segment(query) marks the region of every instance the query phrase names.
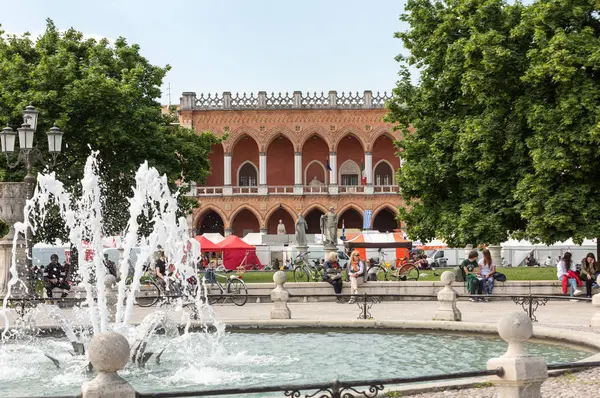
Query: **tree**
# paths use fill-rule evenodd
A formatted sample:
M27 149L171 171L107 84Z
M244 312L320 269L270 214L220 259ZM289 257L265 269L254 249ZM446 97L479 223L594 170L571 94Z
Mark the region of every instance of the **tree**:
M521 4L507 4L501 0L451 0L445 1L409 0L400 19L410 25L409 31L396 33L411 55L396 57L401 65L400 78L389 107L388 121L397 123L403 134L397 145L405 162L398 172L398 180L408 208L400 208L400 219L406 223L409 236L423 240L442 238L451 246L486 243L497 244L505 240L510 232L525 229L525 222L520 213L520 205L514 195L515 187L532 168L525 141L532 134L522 110L521 98L528 84L520 79L527 69L527 51L530 38L526 35L514 36L511 31L520 24L524 8ZM408 66L420 68L419 84L413 84Z
M211 145L220 141L210 133L199 134L172 123L172 116L163 116L158 101L163 77L170 68L151 65L140 53L140 46L127 44L125 38L118 38L112 46L108 40L85 39L82 34L73 29L60 33L49 19L46 30L35 42L27 34L20 36L0 37L0 122L18 126L22 121L21 110L31 102L41 112L35 144L44 153L48 145L44 134L54 123L65 132L62 153L54 170L61 181L74 189L82 174L85 161L91 149L99 151L105 196L110 199L105 202L106 235L122 232L127 218L123 211L126 207L135 170L145 160L167 175L170 181L204 181L209 169L208 156ZM56 225L45 230L42 239L51 240L61 233ZM20 180L24 173L10 173L5 170L2 175L5 180Z
M600 120L600 22L598 2L594 0L555 0L551 1L537 1L527 8L520 23L513 35L533 39L527 53L528 67L522 79L530 87L524 94L527 122L534 134L526 140L533 166L523 177L518 185L517 196L523 216L528 220L526 234L532 238L549 244L572 237L577 244L585 238L600 237Z

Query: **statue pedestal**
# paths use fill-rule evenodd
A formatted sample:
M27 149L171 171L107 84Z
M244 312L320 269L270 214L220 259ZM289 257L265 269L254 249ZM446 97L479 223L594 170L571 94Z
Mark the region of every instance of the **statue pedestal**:
M309 249L308 246L302 246L298 245L297 244L296 249L298 253L308 252Z
M326 252L328 252L333 251L337 253L338 247L334 245L324 245L323 247Z

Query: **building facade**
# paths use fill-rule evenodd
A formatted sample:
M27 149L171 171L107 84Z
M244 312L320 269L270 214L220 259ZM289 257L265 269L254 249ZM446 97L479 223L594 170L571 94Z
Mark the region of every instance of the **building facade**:
M340 94L331 90L328 94L304 94L298 91L291 94L230 94L198 95L186 91L180 99L179 113L180 125L192 128L197 132L210 131L219 136L228 135L222 143L214 146L210 155L211 173L204 185L194 187L199 206L193 214L193 226L197 233L217 232L242 236L249 232L276 233L279 220L285 225L286 233L293 234L295 222L299 213L308 221L309 233L320 233L319 217L330 208L334 207L341 225L348 229L375 229L389 232L397 227L397 208L403 205L395 179L395 173L401 163L393 142L400 137L392 125L383 121L386 111L384 104L390 97L366 91L362 94Z

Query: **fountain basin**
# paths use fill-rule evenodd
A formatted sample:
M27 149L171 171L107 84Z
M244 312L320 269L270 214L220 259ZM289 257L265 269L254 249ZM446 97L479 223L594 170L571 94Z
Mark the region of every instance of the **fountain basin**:
M237 328L217 343L213 334L195 333L173 337L157 336L149 343L149 349L156 351L166 347L159 364L151 359L143 369L130 364L119 373L140 392L212 389L231 387L305 383L343 379L371 379L444 373L485 368L488 359L502 355L506 349L506 343L484 331L469 334L452 332L439 333L420 330L399 330L363 328L343 329L338 328L259 330ZM64 338L44 337L35 340L35 345L30 341L11 341L0 347L0 382L3 387L0 396L22 396L79 394L81 383L94 377L80 370L88 363L84 357L72 357L67 351L71 346ZM583 346L543 343L539 340L526 344L531 354L545 357L549 363L576 361L590 356L593 351ZM62 369L58 369L43 354L49 353L60 361Z

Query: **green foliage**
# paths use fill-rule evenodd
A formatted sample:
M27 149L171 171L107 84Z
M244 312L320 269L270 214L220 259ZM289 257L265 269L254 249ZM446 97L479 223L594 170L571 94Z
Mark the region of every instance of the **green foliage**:
M534 134L527 140L533 167L518 184L517 197L522 204L521 212L529 222L526 233L535 240L551 243L572 237L577 242L600 235L600 169L600 22L598 2L594 0L535 1L527 10L521 23L514 31L514 35L533 39L527 53L529 66L522 79L529 86L523 100L527 107L526 118Z
M0 238L1 238L8 234L10 228L9 224L4 221L5 220L0 219Z
M500 0L451 0L447 1L409 0L401 19L409 24L410 30L396 34L411 53L407 57L399 56L401 71L388 118L403 130L403 138L397 145L405 161L397 176L409 209L401 209L400 218L407 224L410 237L426 240L438 237L444 239L452 246L483 243L496 244L513 235L551 243L573 237L577 240L597 236L600 228L600 204L593 194L598 191L599 105L598 69L600 65L599 22L594 0L539 0L530 5ZM415 85L411 81L408 65L420 68L420 81Z
M49 19L46 30L35 42L27 35L0 38L0 123L18 127L22 121L21 111L31 102L40 112L35 144L44 153L47 147L45 133L54 123L64 131L63 152L58 158L58 164L53 170L66 186L73 188L82 176L84 164L91 149L99 151L100 169L106 201L104 208L107 220L105 234L121 233L126 221L127 198L131 193L135 170L145 160L168 176L174 187L176 181L205 181L209 168L208 155L211 145L219 141L210 133L199 134L174 124L174 114L163 116L158 101L162 80L170 67L153 66L142 56L138 45L130 45L121 37L112 45L106 40L85 39L81 33L73 29L60 33ZM8 172L4 161L0 161L0 176L5 180L22 180L24 171ZM51 240L60 234L59 219L42 231L43 240ZM182 211L189 210L189 204L182 199Z

